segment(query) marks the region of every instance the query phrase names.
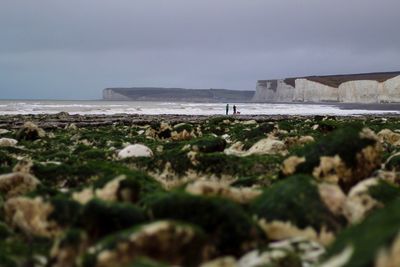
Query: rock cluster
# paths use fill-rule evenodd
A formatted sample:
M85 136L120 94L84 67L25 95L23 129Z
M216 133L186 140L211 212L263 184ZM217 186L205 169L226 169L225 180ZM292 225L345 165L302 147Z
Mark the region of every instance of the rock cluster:
M65 113L53 115L64 123L61 127L52 128L47 125L45 133L38 121L14 124L14 119L2 127L0 144L0 266L46 266L69 267L148 266L257 267L262 266L285 267L305 267L320 266L329 267L398 266L400 241L400 131L398 118L378 118L302 117L241 120L241 116L204 118L204 120L164 121L154 117L154 121L142 120L135 123L123 121L103 125L101 121L82 122Z

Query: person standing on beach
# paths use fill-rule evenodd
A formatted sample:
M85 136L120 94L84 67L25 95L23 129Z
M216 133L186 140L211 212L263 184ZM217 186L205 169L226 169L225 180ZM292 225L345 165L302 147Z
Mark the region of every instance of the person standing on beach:
M226 115L228 115L229 111L229 104L227 104L226 107Z
M233 105L233 113L235 116L236 112L236 105Z

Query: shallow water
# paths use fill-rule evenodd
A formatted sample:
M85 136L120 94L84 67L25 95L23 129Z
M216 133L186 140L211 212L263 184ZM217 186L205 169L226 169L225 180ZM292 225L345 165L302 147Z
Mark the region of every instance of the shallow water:
M52 114L62 112L67 112L71 114L117 114L121 113L134 114L147 114L151 115L164 114L199 115L225 115L225 103L194 103L172 102L148 102L126 101L80 101L34 100L0 100L0 115L35 114ZM380 105L324 104L264 103L235 103L240 114L245 115L351 115L374 114L400 114L400 110L397 106L387 105ZM232 105L231 103L229 112L232 113Z

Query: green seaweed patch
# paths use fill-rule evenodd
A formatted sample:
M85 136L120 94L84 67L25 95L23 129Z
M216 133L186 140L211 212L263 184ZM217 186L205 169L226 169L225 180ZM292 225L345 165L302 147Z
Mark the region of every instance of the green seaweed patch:
M209 153L205 154L200 154L196 156L196 160L200 163L193 167L198 171L205 173L210 173L218 175L226 174L234 176L263 176L267 175L272 176L278 174L281 161L282 161L282 156L276 155L252 155L244 157L239 157L232 155L227 155L223 153Z
M1 221L0 222L0 239L5 239L11 235L12 233L11 229L8 226L8 225Z
M171 219L186 222L200 226L208 235L210 243L215 245L217 250L217 254L228 254L239 255L245 251L255 247L257 244L262 243L263 239L261 232L257 226L241 206L228 200L219 198L195 196L180 192L174 192L167 194L161 194L155 195L148 199L148 209L151 215L155 219Z
M393 156L385 165L385 169L391 171L400 171L400 153L399 155Z
M379 180L379 182L377 185L369 187L368 190L369 195L376 200L386 205L400 197L400 188L396 185L395 185L383 180Z
M0 239L0 266L8 267L27 266L41 266L37 256L47 257L52 244L52 241L48 239L38 238L28 238L18 233L17 233L4 239Z
M306 162L298 166L298 171L306 173L311 173L315 167L319 165L321 156L332 156L339 155L341 159L343 159L345 163L348 167L354 167L357 162L356 154L366 147L375 144L376 140L361 138L359 135L362 129L362 126L357 126L353 127L349 127L341 128L322 138L318 142L307 145L303 148L296 151L297 156L306 156Z
M57 224L63 227L69 226L75 223L80 215L81 208L82 208L80 204L64 195L59 195L50 199L49 201L54 208L52 212L49 216L49 220L53 220L57 222Z
M324 134L329 133L339 128L339 127L343 127L343 124L335 119L328 119L326 120L322 120L318 122L318 131Z
M98 199L94 199L87 203L83 208L82 212L79 217L77 225L86 229L90 238L97 239L105 236L111 233L119 231L145 222L147 219L143 211L139 208L130 203L106 202Z
M356 267L373 266L376 258L381 250L389 247L398 236L400 227L400 200L398 199L382 209L378 210L359 224L351 226L340 233L331 247L328 248L325 259L328 260L342 253L348 248L353 249L353 253L351 254L349 260L341 267Z
M192 124L184 123L180 123L182 124L178 124L173 127L174 131L176 131L178 133L183 132L185 130L190 133L194 128Z
M0 149L0 174L4 173L8 173L12 171L12 169L17 162L17 160L10 156L10 154L8 150L1 148Z
M361 152L365 147L375 145L377 141L373 139L359 137L362 129L362 125L359 124L348 127L341 128L323 137L317 142L306 145L302 148L294 149L292 153L300 157L305 157L306 161L298 165L296 169L296 173L312 174L315 167L319 166L321 156L332 156L339 155L346 167L352 170L352 178L347 177L346 184L343 184L346 190L360 179L365 177L371 173L380 163L380 157L376 158L374 164L369 164L369 166L364 166L363 162L358 162L357 154Z
M344 224L344 218L338 217L331 213L321 200L316 183L312 177L304 175L296 175L287 178L274 184L263 192L264 193L252 203L251 208L259 218L263 218L270 222L275 220L279 221L290 222L300 228L304 229L311 226L319 232L323 227L336 232L340 230Z
M96 160L81 161L78 159L69 161L59 164L47 164L35 163L32 169L35 176L39 178L43 183L49 186L59 186L60 184L64 187L69 188L81 188L88 184L94 178L96 179L105 177L110 179L122 174L130 175L131 171L127 166L121 163L115 162Z
M199 152L207 153L214 152L219 152L223 151L226 147L226 141L223 139L219 137L209 136L205 136L200 138L199 138L189 141L187 144L191 145L192 149L196 147Z

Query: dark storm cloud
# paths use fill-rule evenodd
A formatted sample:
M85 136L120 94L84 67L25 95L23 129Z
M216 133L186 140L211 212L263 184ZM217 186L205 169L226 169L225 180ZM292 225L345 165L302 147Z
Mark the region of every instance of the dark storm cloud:
M257 79L302 75L400 70L400 37L398 33L400 1L396 0L223 0L59 0L2 0L0 4L0 89L2 97L59 98L98 98L102 88L112 86L170 86L214 88L253 89Z

